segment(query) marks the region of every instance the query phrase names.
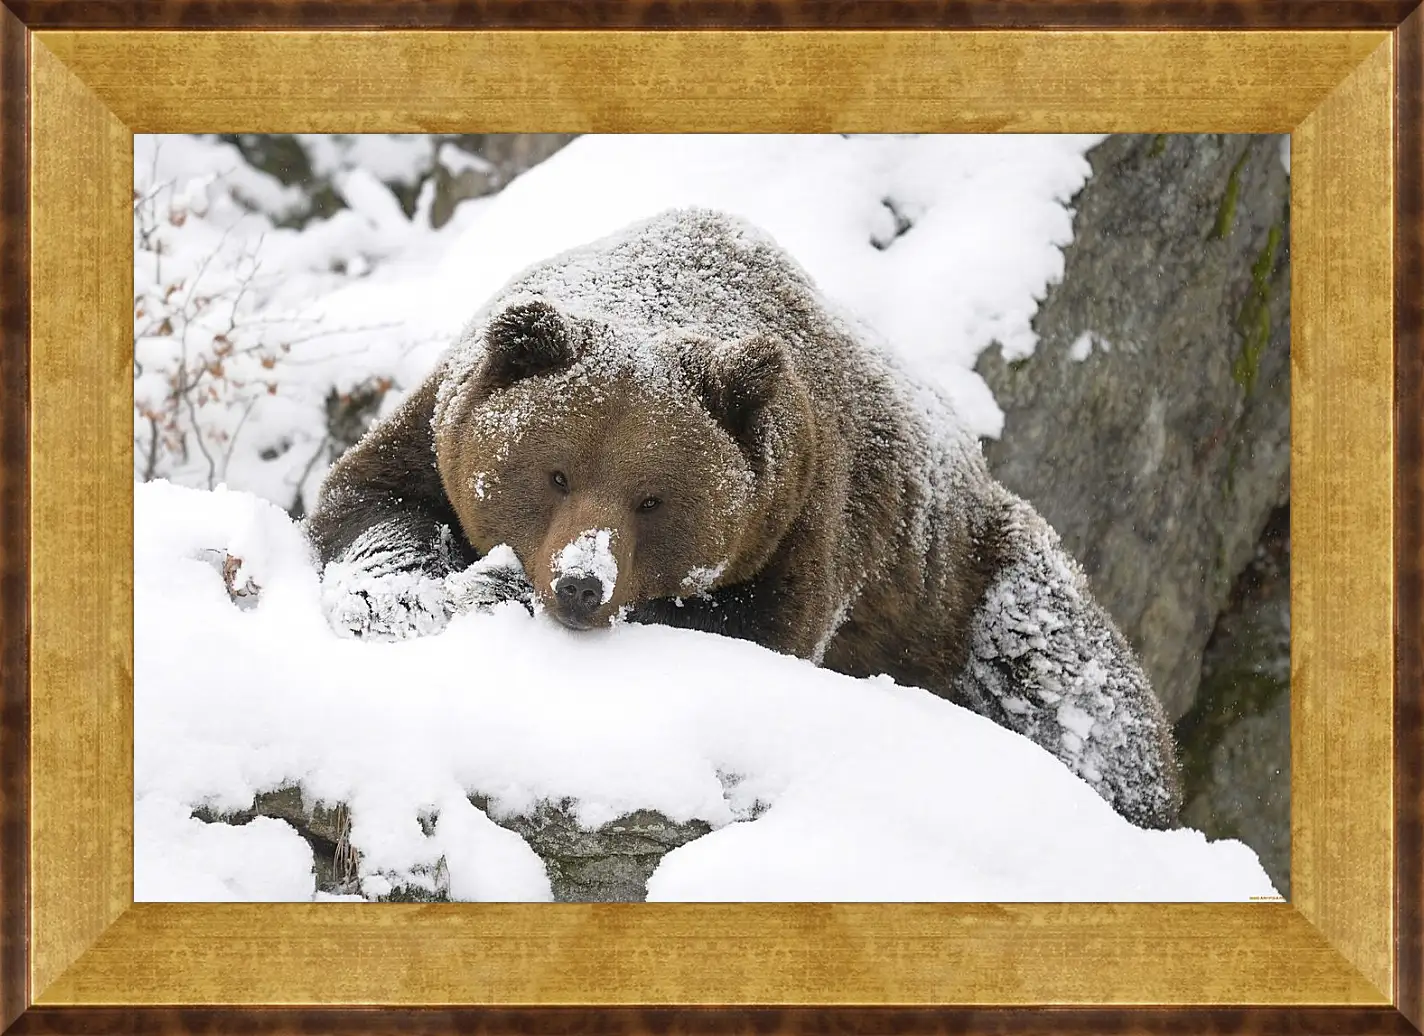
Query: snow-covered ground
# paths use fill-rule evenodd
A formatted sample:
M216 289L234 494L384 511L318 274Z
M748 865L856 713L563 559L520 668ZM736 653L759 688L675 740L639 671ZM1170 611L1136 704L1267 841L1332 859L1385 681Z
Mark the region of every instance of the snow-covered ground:
M1070 199L1090 172L1084 153L1099 137L618 137L583 137L491 198L463 203L442 229L430 229L428 191L409 220L380 178L406 175L421 142L373 138L319 152L351 208L299 231L276 226L293 201L289 190L243 164L233 148L194 138L136 138L135 476L173 479L136 485L136 898L141 899L313 899L312 853L289 825L265 818L236 829L191 819L194 806L241 810L261 791L299 782L308 798L348 804L368 889L444 856L455 899L548 899L549 883L531 849L468 802L474 792L515 813L542 799L577 798L580 819L596 825L637 807L710 822L714 832L667 855L648 885L653 899L1088 900L1242 899L1274 893L1250 849L1192 833L1135 830L1066 769L1030 742L918 689L839 676L744 643L668 628L632 627L575 635L513 607L458 618L440 635L400 644L342 641L322 619L316 572L285 506L312 501L326 466L326 394L388 383L383 413L415 386L482 300L524 265L676 204L706 204L750 218L787 246L831 297L867 318L920 375L946 388L974 432L998 435L1003 416L972 363L996 339L1012 357L1035 347L1030 321L1071 237ZM204 551L229 551L261 590L256 608L236 608ZM428 836L417 816L439 814ZM771 808L749 822L753 801Z
M573 633L514 604L459 617L440 635L399 643L352 642L330 632L319 604L319 584L300 529L277 507L243 492L203 491L157 482L136 486L136 896L140 899L311 899L314 893L311 851L290 826L264 818L238 829L188 819L194 803L223 812L249 807L256 792L298 781L310 799L348 803L368 890L444 856L455 899L549 899L549 883L533 851L467 801L472 792L489 797L491 810L523 812L542 799L575 798L579 821L596 826L640 807L712 824L714 832L669 853L649 881L650 898L666 900L1228 900L1275 894L1252 851L1238 842L1209 843L1196 831L1149 832L1128 825L1087 785L1032 742L923 691L878 679L854 680L740 641L664 627L622 625L606 631ZM244 559L234 584L260 586L256 607L235 606L205 551L217 549ZM427 836L417 818L433 812L438 818ZM754 802L769 809L750 821Z

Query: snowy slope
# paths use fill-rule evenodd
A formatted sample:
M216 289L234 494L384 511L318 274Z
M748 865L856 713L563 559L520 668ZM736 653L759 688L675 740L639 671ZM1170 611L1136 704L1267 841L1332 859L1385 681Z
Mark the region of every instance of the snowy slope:
M136 349L144 372L136 381L136 470L142 475L152 442L148 414L161 411L179 369L214 395L199 412L173 408L178 429L204 428L207 448L162 449L154 475L194 486L225 484L289 504L300 491L309 506L325 469L323 400L332 387L344 391L375 378L393 379L387 412L419 381L483 300L524 266L671 207L695 203L750 218L791 251L829 296L871 322L915 369L947 390L976 434L998 435L1004 416L972 368L978 354L997 338L1011 358L1034 348L1030 320L1046 288L1064 269L1060 248L1072 238L1071 198L1091 171L1084 155L1097 136L583 136L488 199L461 204L449 225L430 230L428 199L409 221L370 168L349 169L338 181L352 208L298 232L273 225L292 202L288 190L242 164L234 148L188 137L135 137L137 218L146 245L136 253ZM413 144L404 138L374 138L356 151L384 175L409 165Z
M157 481L135 487L136 898L311 899L311 853L291 828L267 819L235 830L187 819L195 804L233 811L250 805L254 793L299 781L309 798L348 803L365 874L401 874L445 856L455 898L547 900L549 884L533 851L466 801L472 792L489 796L492 810L522 812L541 799L576 798L581 822L598 825L639 807L710 823L714 832L669 854L650 880L650 898L669 900L1241 900L1275 893L1251 850L1236 842L1209 843L1196 831L1148 832L1124 822L1084 783L1031 742L930 694L882 679L854 680L740 641L669 628L629 626L579 635L513 605L458 618L440 635L402 643L352 642L331 634L319 608L319 587L299 528L279 509L246 493L196 491ZM261 587L255 609L234 606L203 550L225 550L245 562L235 581ZM416 818L438 812L433 835L424 835ZM754 801L770 809L748 823Z

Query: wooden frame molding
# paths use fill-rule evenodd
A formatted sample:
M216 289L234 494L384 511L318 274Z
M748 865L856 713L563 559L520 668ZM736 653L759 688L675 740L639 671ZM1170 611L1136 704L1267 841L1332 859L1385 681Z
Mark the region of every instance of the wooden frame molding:
M1424 113L1424 11L1417 0L962 0L958 3L549 0L88 2L0 0L0 815L0 1026L19 1031L885 1031L1424 1031ZM1292 902L1288 904L133 904L132 336L132 134L142 132L428 132L457 130L620 132L1290 132L1292 136Z

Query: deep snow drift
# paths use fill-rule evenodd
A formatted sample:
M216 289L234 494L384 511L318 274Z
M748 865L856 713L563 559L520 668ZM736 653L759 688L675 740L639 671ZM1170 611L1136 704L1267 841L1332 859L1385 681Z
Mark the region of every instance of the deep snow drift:
M1132 827L1068 770L1029 741L923 691L881 679L853 680L739 641L670 628L621 625L607 631L572 633L513 604L458 617L440 635L398 643L353 642L332 634L321 613L319 584L301 531L279 508L244 493L197 491L159 482L135 486L136 898L311 899L314 891L310 849L289 826L266 819L236 829L187 819L196 804L229 811L249 806L254 793L298 781L309 798L348 804L368 892L444 855L454 898L484 900L550 898L542 864L525 844L468 803L473 792L489 796L491 810L520 812L542 799L576 798L580 822L598 825L636 808L656 809L674 820L704 819L715 831L667 855L649 882L650 898L666 900L1238 900L1275 893L1251 851L1237 841L1208 844L1197 831L1149 832ZM237 607L204 551L226 551L244 562L234 582L259 586L256 607ZM432 835L423 834L417 817L437 813ZM578 682L551 678L576 667ZM769 809L749 821L754 802Z

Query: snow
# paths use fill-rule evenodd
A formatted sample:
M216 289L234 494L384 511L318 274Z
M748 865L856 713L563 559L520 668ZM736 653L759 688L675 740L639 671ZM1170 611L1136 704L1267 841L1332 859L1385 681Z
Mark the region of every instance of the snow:
M682 581L682 588L692 595L702 594L711 589L726 569L726 560L714 566L697 566L691 569Z
M288 823L261 816L242 826L205 823L191 817L192 808L160 793L135 800L135 830L143 834L135 840L134 898L138 901L296 901L313 899L313 849Z
M1085 331L1076 338L1069 348L1069 358L1076 362L1081 362L1087 359L1095 348L1105 352L1111 352L1111 343L1095 332Z
M366 894L444 864L452 899L545 901L551 894L542 864L523 841L490 818L529 811L538 801L573 798L579 823L598 826L634 809L654 809L681 823L699 817L715 830L665 856L649 882L649 898L664 900L947 900L988 901L1241 900L1275 893L1251 850L1233 840L1210 843L1196 831L1149 832L1127 824L1086 784L1034 744L942 699L882 678L854 680L744 642L665 627L629 625L576 634L510 603L457 615L441 635L396 643L352 641L333 634L322 615L319 582L301 529L279 508L247 493L190 489L159 481L135 488L135 886L137 899L315 899L310 850L286 824L260 818L238 828L204 824L186 815L198 805L220 812L248 809L256 792L297 784L310 802L347 803ZM204 551L231 553L261 593L254 608L235 607ZM473 794L489 800L488 814L469 803ZM435 815L430 834L417 820Z
M382 182L412 184L433 164L435 152L433 138L422 134L302 134L297 136L312 160L313 171L317 176L334 177L347 170L362 169Z
M418 232L418 228L408 220L395 197L380 179L367 169L356 168L339 173L335 180L336 188L352 211L366 220L375 231L390 243L386 247L405 242Z
M480 156L465 150L448 141L442 143L437 153L437 159L441 165L450 172L457 175L469 171L492 174L496 171L492 164Z
M611 548L612 531L607 528L583 531L576 538L553 555L551 562L551 590L560 577L587 577L597 579L602 588L601 605L612 599L618 574L618 566Z

